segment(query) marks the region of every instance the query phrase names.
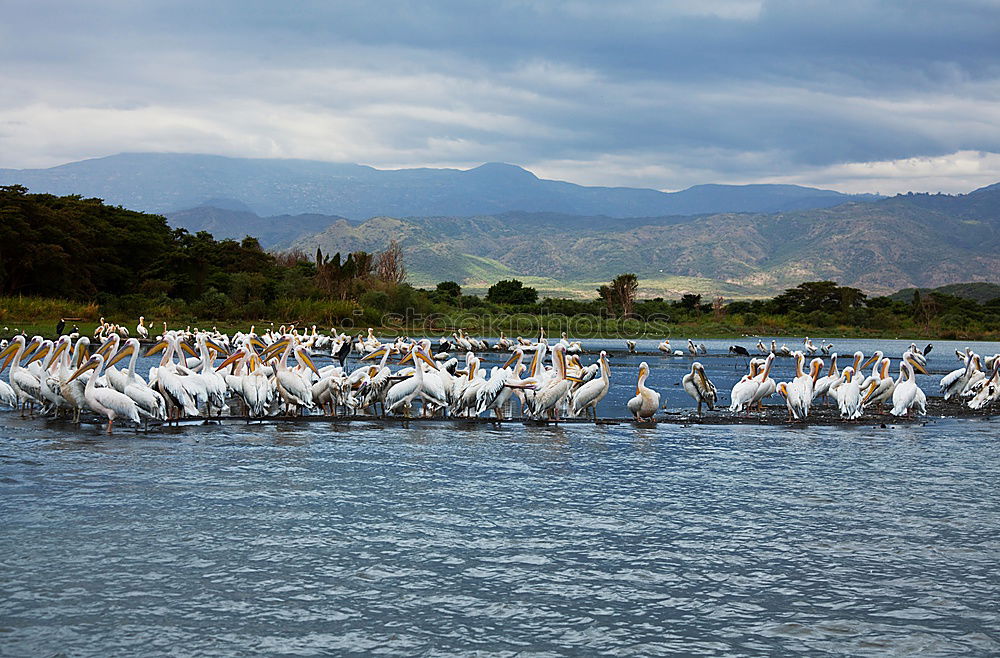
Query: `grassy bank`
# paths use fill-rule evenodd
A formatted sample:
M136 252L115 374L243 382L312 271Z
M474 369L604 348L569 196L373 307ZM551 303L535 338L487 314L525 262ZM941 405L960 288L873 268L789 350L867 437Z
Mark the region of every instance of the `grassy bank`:
M968 327L960 329L935 322L923 325L894 323L886 327L863 327L838 324L811 324L794 315L731 314L719 317L709 314L684 322L624 320L590 314L528 313L487 312L483 309L457 309L409 316L380 313L351 302L291 299L281 300L261 312L257 319L235 320L216 317L203 307L195 314L178 305L148 303L133 311L122 311L119 300L112 306L33 297L2 297L0 301L0 325L7 327L6 335L16 330L53 337L59 318L67 318L67 331L76 324L84 334L91 335L102 317L125 326L134 333L139 314L143 314L151 335L161 333L164 321L171 328L216 328L224 332L246 331L253 325L261 333L272 325L293 324L304 328L315 324L322 333L336 330L355 334L372 326L380 336L432 336L448 334L460 327L476 336L497 336L501 330L510 337L536 337L542 327L550 337L557 338L563 332L576 339L598 338L669 339L675 342L687 339L729 338L746 340L746 336L812 336L815 340L841 338L904 338L937 340L1000 341L1000 328Z

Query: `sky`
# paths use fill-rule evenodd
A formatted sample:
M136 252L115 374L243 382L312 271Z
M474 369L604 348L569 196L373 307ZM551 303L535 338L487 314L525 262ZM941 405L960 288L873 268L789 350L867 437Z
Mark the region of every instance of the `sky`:
M753 0L423 0L334 0L281 3L270 0L90 0L15 0L5 3L0 42L0 168L38 168L123 152L174 152L351 162L382 168L473 167L488 161L521 165L539 176L585 184L678 190L700 183L796 183L853 192L965 192L1000 180L1000 0L783 1Z

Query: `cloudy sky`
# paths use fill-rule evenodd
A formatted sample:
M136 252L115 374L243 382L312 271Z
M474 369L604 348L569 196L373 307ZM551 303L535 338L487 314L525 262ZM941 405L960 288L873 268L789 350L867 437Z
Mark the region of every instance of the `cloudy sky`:
M700 183L790 182L853 191L892 193L908 190L962 192L1000 180L1000 0L906 0L813 2L809 0L538 0L327 0L315 2L146 0L16 0L6 4L0 37L0 168L43 167L126 151L159 151L355 162L382 168L429 166L469 167L493 160L520 164L540 176L591 185L622 185L674 190Z

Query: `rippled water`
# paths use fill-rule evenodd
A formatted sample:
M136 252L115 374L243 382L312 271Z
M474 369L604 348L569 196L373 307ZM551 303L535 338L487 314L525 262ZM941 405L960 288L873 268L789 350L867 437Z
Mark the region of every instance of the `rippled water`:
M343 426L238 424L102 436L97 428L21 419L0 413L0 652L4 655L305 655L346 653L530 655L607 654L762 655L995 655L1000 653L1000 477L996 421L961 420L879 429L864 426L798 428L683 426L452 427L444 424L401 429L374 422Z

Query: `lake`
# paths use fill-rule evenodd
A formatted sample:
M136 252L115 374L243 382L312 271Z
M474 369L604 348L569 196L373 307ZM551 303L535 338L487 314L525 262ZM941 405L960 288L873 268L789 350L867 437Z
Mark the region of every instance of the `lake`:
M994 655L1000 653L1000 452L996 420L966 419L880 426L877 421L840 426L561 425L548 427L391 424L375 420L343 424L229 424L118 432L109 438L94 425L20 419L17 413L0 412L0 655L314 655L347 653L528 655L609 654L764 655ZM665 392L669 407L691 404L675 382L689 369L689 358L644 357L655 370L649 384ZM615 382L601 415L623 416L639 357L614 358ZM725 401L744 360L703 358ZM931 371L959 367L948 343L932 352ZM934 391L938 377L919 377L926 391ZM876 346L898 357L897 346L884 340ZM711 355L729 344L707 342Z

